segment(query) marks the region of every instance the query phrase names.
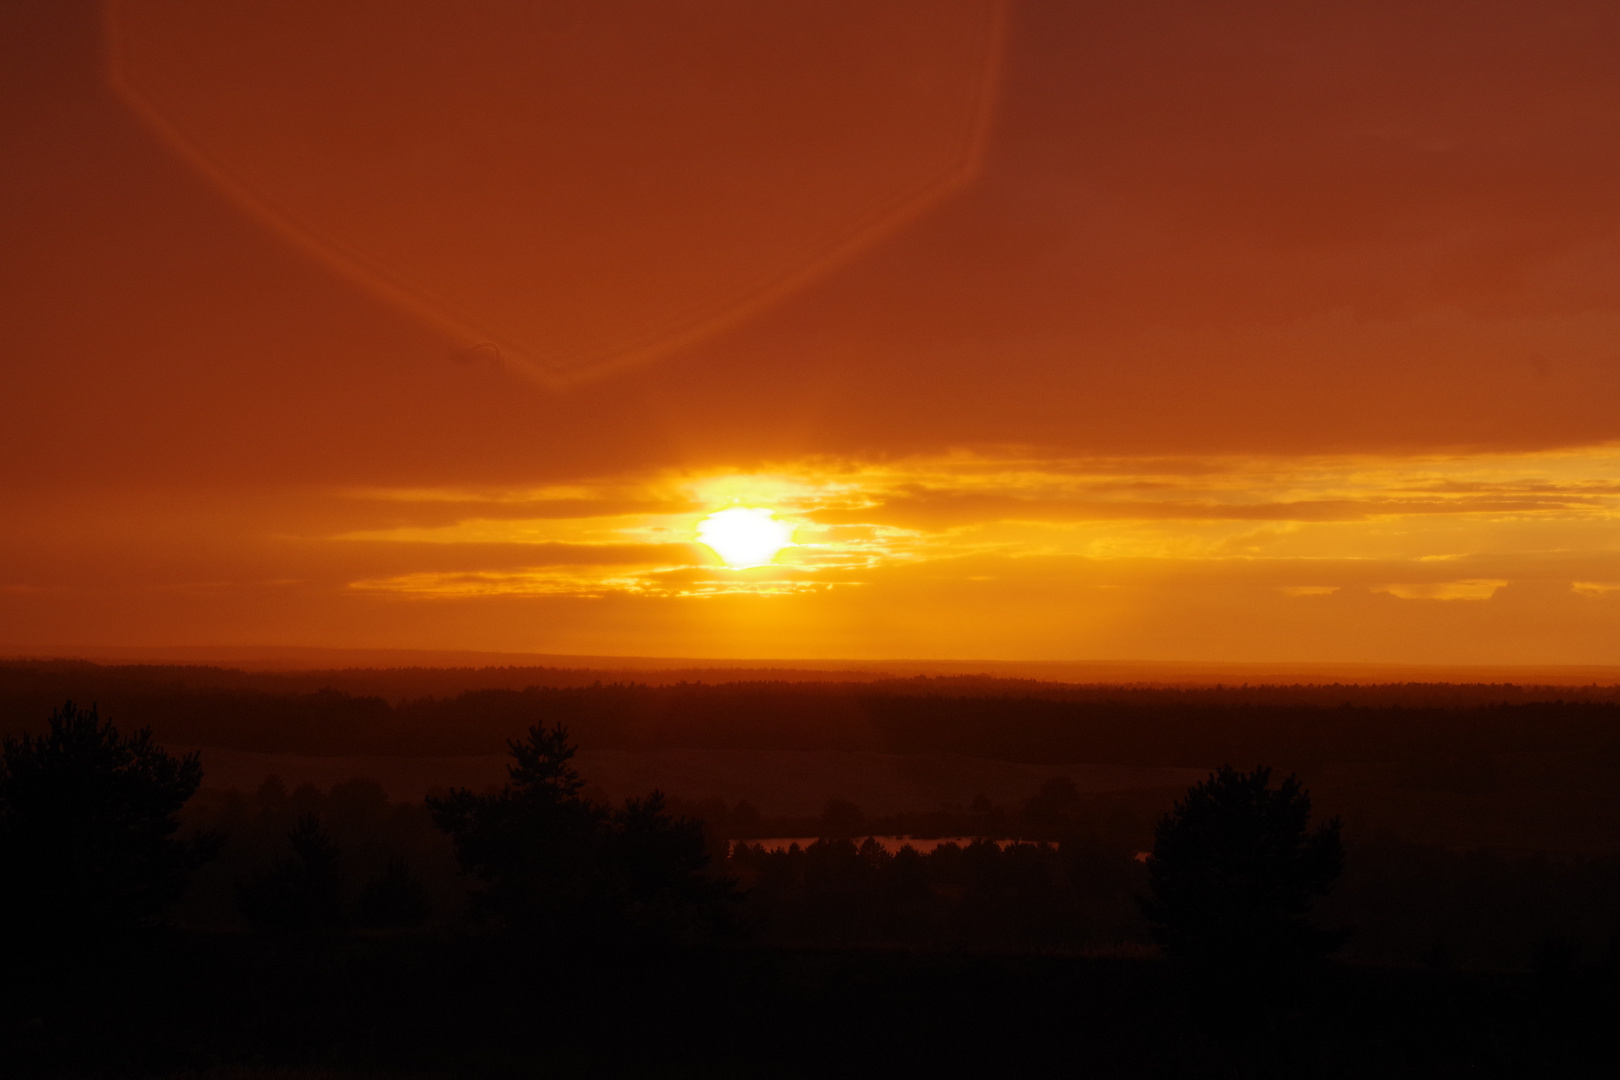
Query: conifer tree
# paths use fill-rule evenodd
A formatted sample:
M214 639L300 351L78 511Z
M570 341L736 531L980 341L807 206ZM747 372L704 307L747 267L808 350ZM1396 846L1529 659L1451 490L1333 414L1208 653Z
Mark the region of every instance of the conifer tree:
M48 732L40 736L7 737L0 748L0 919L20 933L43 930L92 936L123 931L160 919L185 889L188 872L213 856L222 839L205 836L179 839L177 813L199 787L203 773L197 753L175 758L153 742L149 728L124 737L93 708L85 712L69 702L50 716Z
M1310 828L1311 799L1292 775L1273 788L1269 767L1244 773L1225 765L1208 779L1194 786L1157 825L1155 844L1148 866L1151 896L1140 903L1166 956L1189 969L1238 977L1273 975L1305 967L1325 957L1342 943L1347 932L1319 929L1306 919L1313 899L1326 893L1342 869L1343 855L1338 819Z

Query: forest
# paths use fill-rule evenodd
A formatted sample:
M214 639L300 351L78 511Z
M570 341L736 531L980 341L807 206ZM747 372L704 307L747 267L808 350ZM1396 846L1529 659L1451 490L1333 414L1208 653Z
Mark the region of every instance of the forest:
M1620 926L1619 703L1612 688L1368 687L1105 688L962 679L778 682L489 686L535 673L285 673L13 663L0 666L0 844L11 869L5 1051L20 1071L103 1070L115 1059L144 1074L259 1064L459 1073L471 1039L490 1054L474 1071L629 1075L778 1066L781 1075L892 1069L898 1059L948 1072L992 1053L997 1026L1041 1029L996 1066L1018 1076L1084 1043L1098 1075L1463 1075L1494 1060L1574 1075L1612 1057ZM1296 849L1331 838L1331 862L1272 933L1226 945L1220 963L1190 961L1166 926L1175 829L1224 780L1276 801L1292 790ZM118 756L153 785L140 849L153 867L123 911L113 904L136 856L111 854L82 808L103 799L90 761ZM778 800L734 798L717 770L763 760L801 770L804 783ZM406 761L418 779L459 758L503 763L485 784L434 783L413 797L388 778ZM876 762L870 806L814 789L818 780ZM612 787L590 765L639 769L702 789ZM367 770L329 784L280 776L301 762ZM267 770L248 787L211 781L208 761L224 750L236 771ZM1015 785L917 805L916 798L988 778ZM833 1036L805 1028L840 1030L864 1048L856 1069ZM52 789L48 760L72 764ZM935 1040L918 1050L901 1028Z

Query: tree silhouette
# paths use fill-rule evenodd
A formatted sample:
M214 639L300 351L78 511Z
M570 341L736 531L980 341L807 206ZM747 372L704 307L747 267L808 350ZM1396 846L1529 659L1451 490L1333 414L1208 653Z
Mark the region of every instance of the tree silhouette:
M1225 765L1208 779L1194 786L1157 825L1155 846L1148 862L1151 896L1140 904L1167 956L1190 970L1233 978L1272 976L1299 969L1323 958L1341 944L1348 933L1317 928L1305 919L1312 899L1327 892L1342 868L1343 856L1338 819L1310 828L1311 799L1292 775L1272 788L1269 767L1245 774Z
M0 906L7 928L91 936L124 931L160 918L184 890L189 871L212 857L223 838L208 835L179 840L176 814L201 784L202 770L196 753L177 759L153 742L148 728L125 738L92 707L87 713L69 702L51 715L45 736L5 737L0 755Z
M438 826L451 834L462 870L481 884L473 896L474 908L516 935L550 945L564 946L608 940L689 939L704 926L718 926L732 885L705 877L707 856L700 823L669 817L659 792L644 800L631 800L617 813L581 797L583 782L571 764L575 751L563 726L532 726L525 741L507 743L515 761L508 766L509 782L498 791L480 795L463 788L427 801Z
M535 725L524 742L508 741L515 762L508 766L509 782L497 792L478 795L467 789L452 789L447 796L427 799L436 824L451 834L461 868L482 885L473 895L474 909L520 934L565 939L594 914L592 901L602 892L593 848L607 812L580 797L583 782L570 763L575 753L564 728Z
M312 813L301 817L287 836L293 850L292 858L281 861L266 873L245 881L238 887L238 909L256 928L272 931L322 930L340 928L345 921L338 867L339 850L318 817Z
M622 922L625 935L641 943L668 942L689 943L725 934L729 929L728 915L734 884L730 879L711 877L705 873L710 859L701 821L668 815L663 794L657 791L645 798L629 800L612 815L607 836L607 853L612 875L613 902L608 909Z

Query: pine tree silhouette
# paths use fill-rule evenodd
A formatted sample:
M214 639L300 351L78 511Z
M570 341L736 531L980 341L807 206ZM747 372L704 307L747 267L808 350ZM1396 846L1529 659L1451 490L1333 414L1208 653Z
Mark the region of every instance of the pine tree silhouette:
M188 872L214 856L223 838L208 835L179 840L177 813L200 785L203 771L196 753L177 759L153 742L149 728L126 737L100 718L95 707L83 712L69 702L51 715L46 735L4 739L0 754L0 917L15 934L92 936L122 932L160 919L185 889Z
M463 872L480 882L473 898L474 908L517 936L554 947L609 942L690 941L724 926L733 883L705 875L708 858L700 823L670 817L659 792L613 812L581 796L584 784L571 763L575 753L565 728L535 725L524 742L508 742L514 761L508 768L509 782L499 791L481 795L462 788L428 802L437 825L451 834Z
M475 910L518 933L564 943L599 914L596 902L603 890L595 847L607 811L581 798L583 783L571 763L575 751L562 727L547 728L536 725L525 742L508 742L515 762L508 766L509 782L497 792L478 795L466 789L452 789L448 795L427 800L436 824L451 834L462 870L480 883L473 897Z
M1315 927L1306 918L1312 899L1326 893L1342 868L1343 856L1338 819L1310 829L1311 798L1292 775L1271 788L1271 769L1262 767L1245 774L1227 765L1192 789L1157 826L1155 847L1148 862L1151 896L1140 904L1168 958L1193 971L1232 979L1272 977L1313 965L1337 948L1349 934Z

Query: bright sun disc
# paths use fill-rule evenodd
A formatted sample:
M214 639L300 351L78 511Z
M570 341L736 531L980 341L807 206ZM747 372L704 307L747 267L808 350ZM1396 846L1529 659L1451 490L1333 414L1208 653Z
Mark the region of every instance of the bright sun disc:
M713 513L698 524L697 533L699 541L712 549L729 568L738 570L770 564L777 553L792 544L793 526L774 519L774 511L766 508L735 507Z

